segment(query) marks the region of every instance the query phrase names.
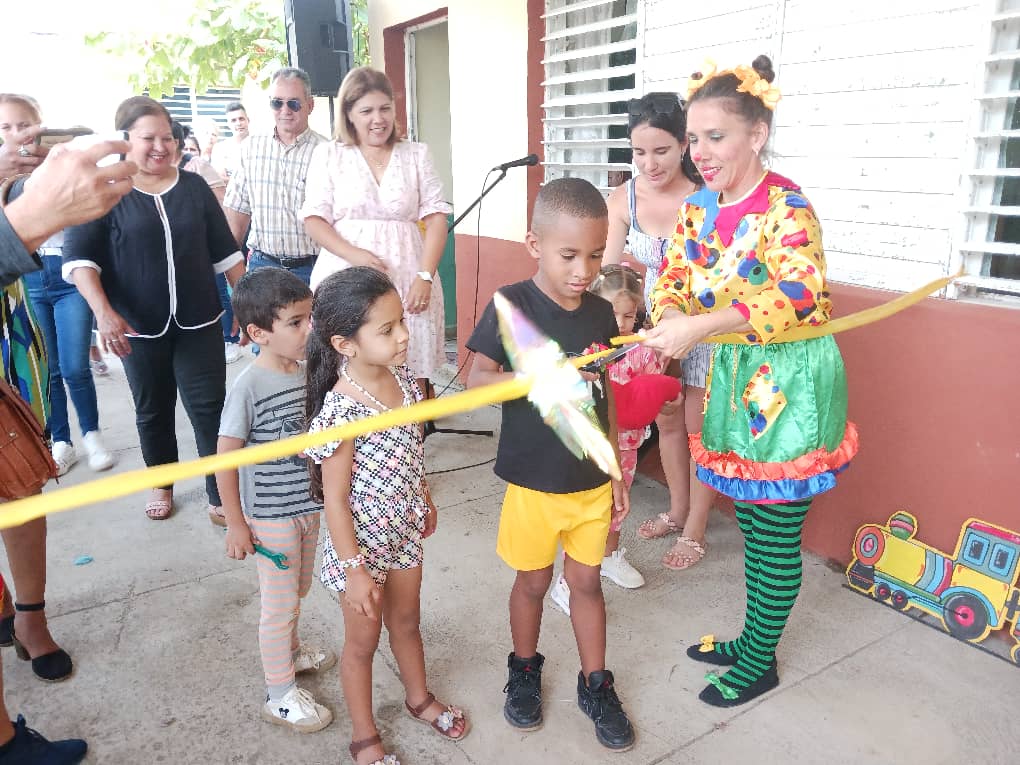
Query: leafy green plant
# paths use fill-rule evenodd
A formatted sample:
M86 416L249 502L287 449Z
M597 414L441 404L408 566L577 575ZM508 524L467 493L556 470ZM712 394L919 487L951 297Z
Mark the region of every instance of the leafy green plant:
M156 36L141 37L137 35L103 32L85 35L86 43L118 58L123 64L130 87L137 93L147 92L157 99L172 94L175 86L186 85L197 95L204 94L210 87L241 87L247 78L266 87L272 72L288 63L282 1L268 4L266 0L194 0L194 9L183 30L172 30ZM354 44L354 66L369 64L367 0L351 0L351 21Z
M369 66L371 63L369 49L369 32L367 6L367 0L351 0L350 5L353 40L353 66Z

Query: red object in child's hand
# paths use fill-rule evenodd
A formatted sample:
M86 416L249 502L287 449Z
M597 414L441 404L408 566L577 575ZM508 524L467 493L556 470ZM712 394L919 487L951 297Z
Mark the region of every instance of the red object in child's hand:
M643 374L623 384L611 382L616 403L618 427L622 430L633 430L646 427L652 423L665 404L676 399L682 391L682 384L677 378L661 374Z

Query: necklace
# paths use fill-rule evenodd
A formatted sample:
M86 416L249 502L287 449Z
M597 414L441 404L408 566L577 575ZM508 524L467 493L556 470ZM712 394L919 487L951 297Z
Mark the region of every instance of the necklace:
M346 363L341 369L341 375L345 381L362 394L378 407L382 411L390 411L391 408L384 404L377 398L353 379L348 373Z
M378 170L382 171L386 169L391 152L387 151L384 159L378 159L362 150L361 152L364 158Z

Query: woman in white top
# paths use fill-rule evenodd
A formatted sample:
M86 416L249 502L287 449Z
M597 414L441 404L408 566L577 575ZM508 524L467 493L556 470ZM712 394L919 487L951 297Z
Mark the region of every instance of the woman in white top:
M428 392L430 375L444 363L444 311L442 290L436 271L447 240L447 216L453 209L443 198L443 189L424 145L400 139L396 128L392 86L384 73L364 66L350 71L339 89L340 117L335 140L317 147L307 176L305 204L301 210L307 233L322 247L311 276L312 290L329 274L354 265L374 267L386 273L394 283L404 303L406 323L410 335L407 362L423 391ZM424 238L417 222L424 222Z
M610 225L604 263L618 263L628 254L647 269L645 280L646 309L650 309L648 297L676 225L677 212L685 198L696 190L702 181L687 153L686 119L683 102L673 93L650 93L629 103L628 127L633 156L639 175L614 189L608 200ZM670 494L670 510L642 523L637 535L649 540L681 532L675 543L663 556L663 566L680 571L700 561L706 551L705 534L708 513L716 492L696 479L690 457L688 434L700 432L703 419L702 406L710 357L709 346L702 344L680 362L685 394L674 404L666 405L657 419L660 457Z

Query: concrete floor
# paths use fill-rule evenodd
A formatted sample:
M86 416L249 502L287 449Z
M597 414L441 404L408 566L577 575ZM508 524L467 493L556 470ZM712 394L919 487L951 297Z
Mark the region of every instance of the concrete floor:
M628 592L607 583L609 665L638 733L638 745L626 754L610 754L596 743L590 723L576 707L574 687L578 663L568 620L550 604L542 637L546 721L543 730L523 735L510 728L501 716L509 637L505 602L513 576L493 552L502 489L489 464L443 473L493 458L494 439L440 435L427 441L434 496L441 510L439 531L428 544L422 611L431 690L466 708L474 728L462 745L451 745L406 716L392 654L381 648L376 660L375 701L381 734L406 765L476 765L754 763L918 763L1015 762L1020 723L1009 700L1020 698L1020 669L845 589L843 574L808 555L802 593L779 654L782 685L760 701L732 710L715 710L696 700L707 667L688 660L682 651L705 632L731 637L742 621L742 540L734 522L720 513L710 518L710 554L699 566L679 575L657 565L667 541L644 542L633 535L639 521L663 509L665 489L639 476L623 538L630 558L647 576L646 588ZM139 496L57 516L50 521L48 610L54 635L76 660L77 674L65 684L44 685L9 651L4 652L7 704L49 737L82 736L90 743L90 763L222 763L323 765L348 761L349 726L336 672L302 682L335 711L335 723L321 733L300 737L259 720L263 688L256 641L259 600L254 564L225 558L221 532L207 521L200 480L177 486L177 514L166 523L148 521ZM121 460L115 471L141 466L129 393L121 369L98 381L104 435ZM317 583L303 606L302 635L342 648L340 609ZM463 427L496 427L499 411L491 408L455 420ZM182 459L195 455L189 427L181 412ZM88 467L79 463L61 483L88 481ZM95 560L84 567L72 563L85 553ZM246 361L229 368L233 378Z

